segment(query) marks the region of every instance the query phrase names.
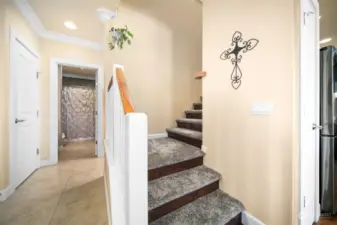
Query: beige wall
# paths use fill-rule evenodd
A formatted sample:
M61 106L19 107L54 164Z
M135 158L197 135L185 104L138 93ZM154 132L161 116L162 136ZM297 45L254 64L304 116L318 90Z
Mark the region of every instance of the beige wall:
M87 48L59 42L43 39L42 38L40 47L41 61L41 66L40 87L40 93L43 93L40 100L41 110L41 129L48 132L42 132L41 137L41 159L49 159L50 153L50 137L49 133L50 127L50 86L50 62L52 58L71 60L82 62L88 64L93 64L98 65L103 67L103 52L94 50Z
M118 18L108 25L107 29L114 25L118 27L127 25L135 36L131 46L125 46L124 50L105 51L105 67L108 74L107 79L111 76L112 66L115 63L124 65L131 98L137 112L147 112L149 123L149 133L164 133L165 129L175 125L175 118L182 117L184 109L190 109L193 102L198 100L201 93L200 81L195 81L193 78L196 72L201 70L201 6L199 3L187 0L158 1L148 0L140 1L128 0L123 2L118 14Z
M7 119L8 115L8 110L0 110L0 168L0 190L4 188L8 184L8 179L7 172L8 170L6 161L8 160L8 134L7 136L8 130L8 123ZM6 107L8 103L7 104L6 94L7 96L6 82L8 82L7 74L5 72L5 65L6 67L5 59L6 55L4 54L5 50L5 35L3 31L5 30L5 7L4 2L0 2L0 75L1 79L6 81L0 83L0 102L2 106L2 109Z
M101 65L103 68L103 54L104 53L87 48L43 39L39 38L36 33L32 31L17 9L12 4L6 4L1 0L0 7L0 29L5 32L0 32L0 50L4 47L4 51L0 51L0 64L5 66L0 66L1 81L0 86L1 93L0 100L6 110L0 110L0 121L1 133L4 135L0 135L0 190L6 188L9 183L9 97L9 27L11 27L25 44L40 54L40 72L41 72L39 81L40 91L40 111L41 127L40 148L41 159L49 159L49 119L50 121L49 113L50 97L49 90L50 62L51 58L60 58L70 60L81 61L85 63Z
M13 29L20 39L32 49L39 52L39 39L37 35L29 28L27 24L18 11L12 4L6 4L3 0L0 3L0 46L2 46L4 50L0 52L0 60L3 65L1 68L1 79L0 88L2 93L0 96L0 101L3 106L0 115L1 138L0 143L0 189L3 189L7 187L9 183L9 108L9 90L10 79L9 68L9 43L10 27Z
M204 1L203 8L203 70L207 71L208 75L203 81L204 114L203 125L203 144L207 147L206 164L221 173L223 177L221 188L226 192L242 201L248 212L266 224L279 225L291 224L293 204L292 196L295 191L293 180L293 148L297 145L292 135L296 127L293 127L294 115L295 110L293 105L296 97L295 88L297 72L294 61L297 49L295 49L295 9L293 0L279 0L275 1L263 0L252 1L248 0L238 1L220 0ZM255 49L245 54L240 65L243 73L242 84L238 90L234 90L231 86L230 75L234 66L228 61L218 59L223 50L229 48L232 36L235 31L242 31L244 39L257 38L260 42ZM269 102L274 104L274 109L270 115L252 115L251 109L254 102Z

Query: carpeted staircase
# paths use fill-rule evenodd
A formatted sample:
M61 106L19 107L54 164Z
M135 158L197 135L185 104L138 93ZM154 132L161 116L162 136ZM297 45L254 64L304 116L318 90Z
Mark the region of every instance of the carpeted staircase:
M203 165L203 161L204 153L200 150L202 143L202 103L195 103L192 110L185 111L186 118L177 119L177 128L167 129L168 138L150 139L148 156L149 162L148 174L149 176L148 191L149 207L149 225L241 225L241 214L245 207L237 200L231 197L219 189L220 174Z

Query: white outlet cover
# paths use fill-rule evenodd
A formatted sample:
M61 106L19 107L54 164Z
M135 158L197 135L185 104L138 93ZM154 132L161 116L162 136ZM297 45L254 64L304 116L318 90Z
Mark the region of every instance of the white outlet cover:
M254 115L267 115L271 114L274 109L274 104L270 102L254 102L251 109L251 113Z

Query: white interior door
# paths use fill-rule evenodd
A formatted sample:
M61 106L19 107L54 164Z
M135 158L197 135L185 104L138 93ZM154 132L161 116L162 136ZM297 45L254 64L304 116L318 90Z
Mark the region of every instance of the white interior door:
M313 126L319 122L318 117L319 108L318 97L318 64L317 57L319 49L318 48L317 32L318 14L318 9L313 0L302 0L302 27L301 50L301 94L301 117L300 121L301 125L301 139L300 144L301 148L300 155L300 210L299 220L301 225L312 225L315 220L316 194L316 158L318 149L319 133L318 126Z
M13 61L13 68L14 84L13 82L14 94L13 98L14 104L14 131L13 144L14 182L15 188L21 184L26 179L37 169L38 161L38 87L37 82L38 60L33 54L20 43L16 41L14 46L12 59Z

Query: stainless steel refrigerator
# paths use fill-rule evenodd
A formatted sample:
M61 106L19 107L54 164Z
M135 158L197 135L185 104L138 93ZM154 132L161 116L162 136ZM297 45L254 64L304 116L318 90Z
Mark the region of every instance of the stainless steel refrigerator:
M336 165L337 129L336 123L337 111L336 97L337 93L337 85L336 48L332 46L321 48L320 53L320 124L322 127L320 131L320 201L322 214L330 215L336 213L336 197L335 192L336 186L335 181Z

